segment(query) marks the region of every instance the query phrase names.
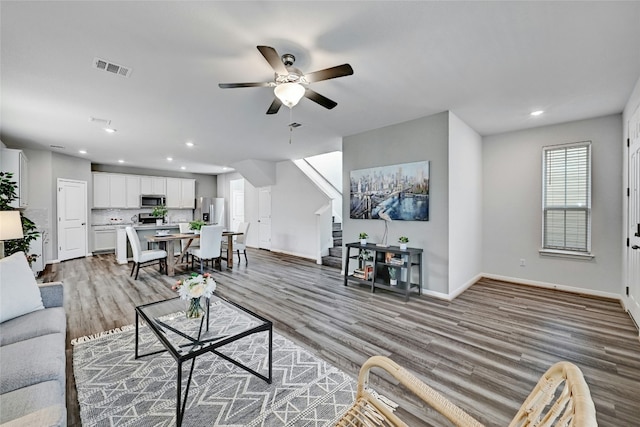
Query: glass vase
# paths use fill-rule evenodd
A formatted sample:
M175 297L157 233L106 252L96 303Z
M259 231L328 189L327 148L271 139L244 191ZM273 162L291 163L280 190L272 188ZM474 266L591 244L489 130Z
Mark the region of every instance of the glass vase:
M188 300L186 312L186 318L200 318L204 314L204 310L201 303L201 297L197 298L192 298Z

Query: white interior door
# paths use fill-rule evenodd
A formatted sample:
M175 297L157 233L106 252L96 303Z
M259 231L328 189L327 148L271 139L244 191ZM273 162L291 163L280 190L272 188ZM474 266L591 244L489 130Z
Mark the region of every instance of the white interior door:
M237 230L240 223L244 222L245 215L244 210L244 191L238 190L232 190L231 223L231 230Z
M629 136L630 142L628 166L630 191L629 198L628 227L628 234L630 241L628 252L628 260L627 283L629 287L625 303L630 314L634 319L636 324L640 324L640 108L638 108L629 122Z
M260 187L259 192L259 248L271 250L271 187Z
M57 207L58 225L57 229L58 243L58 260L61 261L86 256L88 236L87 231L87 185L85 181L78 181L62 179L57 179L57 185L58 189L57 196Z

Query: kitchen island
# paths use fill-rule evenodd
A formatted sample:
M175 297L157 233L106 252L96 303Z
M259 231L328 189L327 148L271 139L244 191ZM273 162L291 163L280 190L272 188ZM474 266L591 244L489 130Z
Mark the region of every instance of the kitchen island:
M128 224L118 225L116 228L116 259L118 264L127 264L132 257L131 250L126 234L126 226L132 226L138 234L143 249L146 249L147 242L147 237L155 235L158 230L169 230L170 233L177 233L179 230L179 223L174 223L172 224L164 224L160 226L153 224L140 224L136 225Z

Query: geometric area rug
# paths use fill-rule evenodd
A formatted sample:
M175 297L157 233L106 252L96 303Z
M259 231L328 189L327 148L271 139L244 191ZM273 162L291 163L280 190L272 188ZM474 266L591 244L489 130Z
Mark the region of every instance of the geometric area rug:
M256 426L332 426L355 400L356 381L343 372L273 331L273 379L271 385L210 352L197 357L182 426L217 426L221 427ZM135 327L129 326L95 336L78 339L73 342L73 364L82 426L176 426L176 391L177 363L167 352L135 359ZM240 359L244 364L264 374L269 335L265 332L252 335L220 348L227 355ZM140 327L140 353L163 348L148 327ZM183 363L183 397L191 363Z

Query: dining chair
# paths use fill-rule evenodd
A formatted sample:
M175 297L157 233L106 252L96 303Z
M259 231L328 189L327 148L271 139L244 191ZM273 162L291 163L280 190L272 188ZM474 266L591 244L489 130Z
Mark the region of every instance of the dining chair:
M134 263L130 275L131 277L135 270L135 280L137 280L140 267L143 267L154 264L158 261L159 267L161 272L166 269L167 251L158 249L152 250L142 250L139 238L137 233L133 227L126 227L126 232L132 249L133 261Z
M195 258L198 258L200 262L200 272L204 273L204 266L202 262L211 260L216 262L220 271L221 269L221 244L222 240L223 226L219 225L214 225L210 226L202 226L200 233L200 245L199 247L188 250L192 257L192 268L193 268Z
M247 222L243 222L238 225L238 230L236 231L243 233L243 234L236 236L233 247L237 252L239 259L239 265L240 263L240 251L243 251L245 259L245 262L248 266L248 262L246 250L246 239L250 225L251 224Z

